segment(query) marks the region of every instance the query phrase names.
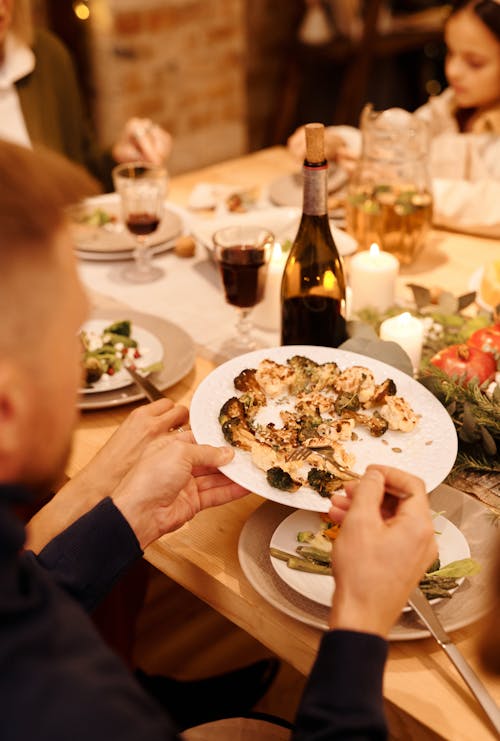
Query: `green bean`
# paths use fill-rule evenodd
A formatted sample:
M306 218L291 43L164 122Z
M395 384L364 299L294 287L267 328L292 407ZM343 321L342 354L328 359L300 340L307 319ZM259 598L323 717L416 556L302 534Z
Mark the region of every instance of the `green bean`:
M306 572L327 575L332 575L331 567L301 558L293 557L288 559L287 564L289 568Z
M288 561L289 559L294 557L293 554L271 547L270 548L270 555L273 557L283 561Z

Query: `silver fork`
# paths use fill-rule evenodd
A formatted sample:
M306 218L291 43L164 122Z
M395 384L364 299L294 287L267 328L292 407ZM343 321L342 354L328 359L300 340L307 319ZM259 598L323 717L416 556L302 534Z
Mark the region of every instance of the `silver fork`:
M307 447L302 445L298 447L286 458L287 462L305 460L313 453L317 453L337 468L342 473L354 479L361 479L361 475L338 463L333 456L333 450L330 448L324 448L320 449L312 447ZM411 497L413 493L401 491L387 487L385 493L401 500L407 499Z
M362 477L357 473L340 464L334 459L332 448L320 448L308 447L301 445L295 449L287 458L287 462L292 461L297 461L306 460L311 454L316 453L332 464L342 473L356 479L360 479Z

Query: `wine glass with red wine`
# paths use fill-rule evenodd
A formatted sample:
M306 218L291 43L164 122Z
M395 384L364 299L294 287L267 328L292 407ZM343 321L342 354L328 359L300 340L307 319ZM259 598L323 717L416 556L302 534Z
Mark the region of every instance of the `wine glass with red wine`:
M267 269L275 236L268 230L262 227L251 225L240 225L222 228L215 232L212 238L214 246L216 260L219 267L227 302L238 309L237 336L231 347L234 354L240 354L254 349L257 345L252 333L252 324L249 316L253 307L263 299Z
M123 222L135 239L134 264L126 267L122 273L122 277L129 282L136 283L148 283L162 277L164 273L162 269L152 264L150 247L151 237L157 229L161 221L163 214L168 182L167 172L165 168L141 162L133 162L119 165L113 169L113 180L116 191L120 197Z

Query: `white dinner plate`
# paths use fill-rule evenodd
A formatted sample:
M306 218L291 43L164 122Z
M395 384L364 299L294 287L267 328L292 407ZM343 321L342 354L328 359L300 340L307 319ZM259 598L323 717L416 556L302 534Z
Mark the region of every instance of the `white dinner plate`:
M133 359L134 364L139 370L162 361L163 355L163 346L156 336L142 327L131 322L131 336L138 344L137 349L141 356ZM130 385L134 381L124 368L121 368L112 375L104 373L100 379L90 386L80 389L81 393L87 394L100 393L115 390ZM96 318L88 321L82 326L81 330L99 337L110 324L109 320ZM125 315L122 319L129 319Z
M162 367L160 371L151 374L150 379L160 390L164 390L174 385L188 374L194 366L195 360L195 351L194 342L186 331L169 321L156 316L132 310L102 309L96 309L93 313L92 319L98 319L107 325L124 318L131 320L133 326L140 327L159 341L162 351ZM85 393L80 393L77 406L83 410L105 409L134 402L143 399L145 395L143 390L130 380L127 386L91 394Z
M369 463L377 463L399 467L423 478L428 492L442 482L451 469L457 454L457 437L453 423L445 408L430 392L414 379L389 365L359 354L332 348L309 346L283 346L258 350L232 359L217 368L204 379L195 392L191 406L191 426L198 442L221 446L225 442L218 418L221 407L229 398L238 394L234 387L234 378L245 368L256 368L260 361L267 358L283 364L294 355L303 355L320 363L335 361L342 370L355 364L370 368L378 384L390 377L395 382L398 395L406 399L420 418L414 430L408 433L388 430L380 439L361 432L358 440L346 442L344 446L355 454L356 461L352 468L361 474ZM222 469L232 480L266 498L295 508L316 511L328 511L330 502L308 487L303 486L293 493L281 491L268 484L265 473L252 463L249 452L235 448L235 457Z
M436 511L441 512L464 534L471 551L471 557L481 565L481 571L470 578L466 579L451 599L443 599L433 607L447 632L453 632L478 620L492 610L492 596L490 586L493 577L492 570L498 547L498 533L488 508L475 498L443 484L429 494L430 506ZM269 546L273 533L279 525L290 513L290 508L272 501L266 501L252 513L242 528L238 543L238 557L243 573L257 593L267 602L286 616L305 624L324 631L328 629L330 608L308 599L290 587L279 577L271 564ZM431 635L412 610L401 614L388 636L390 641L422 639ZM293 630L293 625L283 628Z
M322 605L331 607L335 584L333 576L309 573L289 568L286 562L271 556L271 564L281 579L300 594ZM309 531L318 532L322 523L319 513L298 510L283 520L274 532L270 543L272 547L295 555L298 543L296 534L300 531ZM436 515L433 519L441 566L445 566L450 562L470 557L470 549L466 539L459 529L447 519L441 515ZM441 601L436 599L430 602L434 603ZM406 606L405 610L412 609ZM462 578L457 582L462 583Z
M192 224L192 235L211 252L213 248L212 235L219 229L227 226L255 224L269 229L274 235L277 241L282 242L286 240L293 241L296 235L302 212L300 208L274 207L253 210L242 214L236 213L226 214L220 217L199 219ZM356 251L357 243L355 239L334 225L330 222L332 235L340 255L345 256L351 254Z
M132 259L135 246L134 239L122 221L120 214L120 201L117 193L109 193L103 195L89 198L68 210L71 217L72 232L77 254L84 259L114 260L119 259ZM167 207L158 228L151 236L150 243L152 247L162 245L170 242L182 233L182 221L179 215ZM89 215L98 209L104 211L115 220L100 226L88 224L80 220Z

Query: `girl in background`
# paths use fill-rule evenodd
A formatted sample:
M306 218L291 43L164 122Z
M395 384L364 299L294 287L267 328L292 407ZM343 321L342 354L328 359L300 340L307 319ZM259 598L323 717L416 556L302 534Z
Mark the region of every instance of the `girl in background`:
M462 0L456 3L445 24L444 36L447 47L445 73L449 86L442 94L430 98L428 102L414 114L428 123L430 136L429 162L434 194L434 223L440 226L492 236L500 236L500 84L500 0ZM361 151L361 132L351 127L329 127L327 136L328 158L340 163L348 170L352 170ZM305 154L304 132L302 126L287 140L290 153L302 160Z

